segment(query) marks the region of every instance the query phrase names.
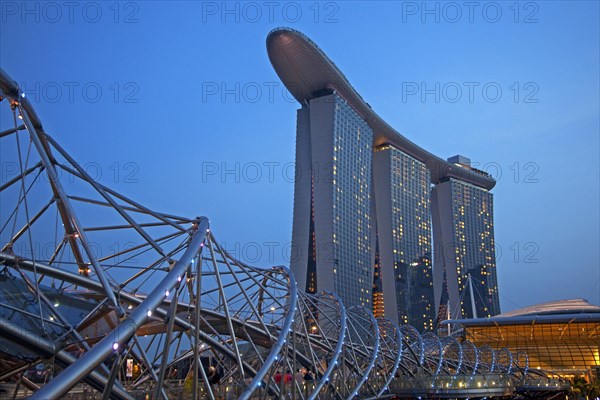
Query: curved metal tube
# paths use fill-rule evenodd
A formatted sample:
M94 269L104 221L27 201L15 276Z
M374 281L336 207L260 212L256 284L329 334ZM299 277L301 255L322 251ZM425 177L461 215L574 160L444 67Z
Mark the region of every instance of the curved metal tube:
M62 367L66 367L76 362L76 358L63 350L58 351L53 343L39 336L33 334L15 325L10 321L0 318L0 335L10 339L12 341L18 342L26 346L31 349L34 349L41 355L48 358L55 357L57 361ZM96 371L92 371L89 375L85 376L83 380L99 391L101 391L105 388L107 381L106 377ZM112 391L113 396L121 400L133 400L133 397L116 385L113 386Z
M402 325L400 328L402 334L410 337L411 334L418 339L418 349L419 353L417 354L415 353L413 348L410 343L407 344L407 348L414 356L417 363L420 367L423 365L424 359L424 350L425 352L423 340L421 336L415 328L410 325Z
M451 374L455 376L460 373L462 368L464 355L463 352L463 348L456 338L452 336L449 336L442 339L441 340L443 348L443 354L442 364L447 366L452 367L450 363L454 361L454 372ZM452 358L452 354L450 352L454 346L457 350L457 355L456 359Z
M479 352L475 345L470 341L466 340L461 343L463 350L463 359L466 354L470 354L474 355L475 359L471 367L470 376L474 376L476 373L479 366L480 361L479 356ZM468 372L467 367L468 366L463 360L463 369ZM467 353L466 348L468 348L471 350Z
M422 336L423 342L429 344L433 343L433 346L428 346L425 348L425 352L428 353L431 351L430 357L436 361L435 371L431 371L432 375L437 377L439 374L442 366L443 358L443 349L442 344L439 338L434 333L428 332ZM437 360L435 360L435 350L438 354Z
M138 328L148 321L150 317L148 313L152 312L161 304L165 297L165 293L172 290L179 283L177 278L182 276L193 260L200 252L210 223L206 217L200 217L197 222L196 232L192 235L191 240L184 254L175 264L171 270L138 307L116 328L108 334L77 361L66 369L58 376L31 397L32 400L41 400L53 398L60 398L101 363L111 354L115 352L112 345L117 345L120 350L130 340Z
M19 107L25 125L29 133L30 138L38 152L47 174L54 194L58 199L57 206L66 231L71 248L80 269L84 269L86 265L80 252L78 244L74 234L78 235L80 242L104 289L105 294L119 316L123 317L124 313L112 291L110 284L93 251L88 240L85 230L73 208L70 200L66 193L52 162L53 157L40 121L30 103L18 86L5 71L0 69L0 87L5 95Z
M363 307L358 307L367 313L370 319L372 325L374 329L373 333L375 342L372 351L371 357L369 361L369 365L364 372L363 375L357 383L355 387L350 391L350 395L347 399L349 400L357 396L360 389L367 379L376 362L379 350L379 329L377 321L371 312L367 310Z
M55 278L60 279L93 291L102 290L102 286L97 282L83 276L42 264L36 263L35 265L40 273ZM5 261L18 264L20 268L33 271L33 261L18 259L16 256L0 252L0 261ZM203 340L218 350L234 361L236 356L220 343L204 333L200 330L200 335ZM126 292L119 292L120 300L126 303L133 304L138 308L145 299ZM195 328L193 324L176 316L175 321L176 325L186 330L194 330ZM255 333L270 336L270 332L263 331L251 325L246 325L245 328ZM158 307L153 314L162 317L166 317L167 313L166 309ZM223 316L211 310L203 309L202 312L214 316ZM253 375L257 372L249 365L244 363L245 370L250 371ZM244 322L235 319L236 323L241 324Z
M329 363L327 370L323 374L322 378L316 386L311 394L309 395L308 400L314 400L318 395L326 383L330 382L330 377L336 367L337 367L339 359L342 354L346 331L347 323L346 309L341 299L337 294L329 292L324 292L335 298L340 306L340 332L334 352L333 356Z
M281 329L281 333L263 364L250 383L242 393L239 398L241 400L245 400L250 399L255 390L259 388L263 383L262 381L271 367L275 362L279 354L282 350L291 329L295 312L297 305L297 285L294 277L288 269L284 267L273 268L273 269L282 271L289 277L290 291L290 296L288 300L288 314L285 318Z
M377 394L377 398L383 396L383 393L388 390L390 384L394 378L397 371L399 367L402 357L403 345L402 334L398 325L393 322L388 321L394 328L396 332L396 340L398 344L398 352L392 369L389 376L384 385Z

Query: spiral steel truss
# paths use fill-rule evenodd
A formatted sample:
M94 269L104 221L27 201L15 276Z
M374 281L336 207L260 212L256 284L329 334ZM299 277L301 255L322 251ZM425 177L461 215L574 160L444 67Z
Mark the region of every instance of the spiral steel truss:
M15 397L30 395L35 399L59 398L96 391L105 399L161 398L324 399L379 398L392 395L425 396L432 394L471 397L511 391L513 378L523 381L530 375L526 355L475 347L471 342L419 332L409 325L399 326L385 319L377 320L363 307L346 308L336 293L299 293L294 277L285 267L257 268L236 260L219 244L205 217L187 218L151 210L94 180L44 129L31 104L8 75L0 69L1 119L3 123L0 134L3 168L0 186L0 382L13 384ZM163 194L173 196L174 188Z

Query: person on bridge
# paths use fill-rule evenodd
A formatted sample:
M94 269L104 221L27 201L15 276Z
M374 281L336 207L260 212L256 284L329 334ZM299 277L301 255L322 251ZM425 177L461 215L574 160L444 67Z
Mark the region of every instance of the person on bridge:
M304 381L310 382L308 381L313 381L314 378L313 377L309 370L307 370L303 377Z
M288 385L292 383L293 377L290 370L287 370L285 375L284 378L284 384Z
M303 381L303 375L302 369L298 368L296 374L295 372L294 378L296 382L296 383L301 384Z

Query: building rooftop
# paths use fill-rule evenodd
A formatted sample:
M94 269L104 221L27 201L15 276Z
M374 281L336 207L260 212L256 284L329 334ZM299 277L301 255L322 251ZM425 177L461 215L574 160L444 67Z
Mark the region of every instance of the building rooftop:
M496 181L488 175L474 169L464 168L440 158L420 147L402 135L377 115L352 86L346 77L315 43L300 32L287 28L279 28L270 32L267 38L267 49L270 60L277 74L290 92L300 104L305 105L309 100L322 96L325 92L329 93L334 92L346 101L367 123L373 129L374 137L374 147L389 143L422 162L426 164L431 173L431 179L432 183L438 183L448 178L458 179L488 190L494 187Z
M600 313L600 307L589 303L587 300L580 298L572 299L553 301L530 306L497 315L496 318L504 318L517 316L540 315L555 315L581 313Z
M442 321L442 324L457 324L467 327L475 326L529 324L542 323L577 322L600 322L600 306L592 305L585 299L578 298L574 299L561 300L543 303L500 314L489 318L459 319Z

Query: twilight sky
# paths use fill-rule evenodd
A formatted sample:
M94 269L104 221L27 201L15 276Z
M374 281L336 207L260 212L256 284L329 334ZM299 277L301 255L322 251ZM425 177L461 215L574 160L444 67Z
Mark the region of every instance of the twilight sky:
M599 94L599 3L594 1L570 2L363 2L359 1L289 2L35 2L3 1L0 5L0 65L24 88L48 131L100 181L154 209L188 216L207 215L217 237L236 257L256 265L288 264L292 217L296 103L282 85L268 61L264 38L272 28L287 26L303 32L322 48L376 112L412 141L444 159L458 153L470 157L475 166L492 174L499 181L494 189L498 277L503 312L540 302L579 297L600 305L599 212L600 107Z

